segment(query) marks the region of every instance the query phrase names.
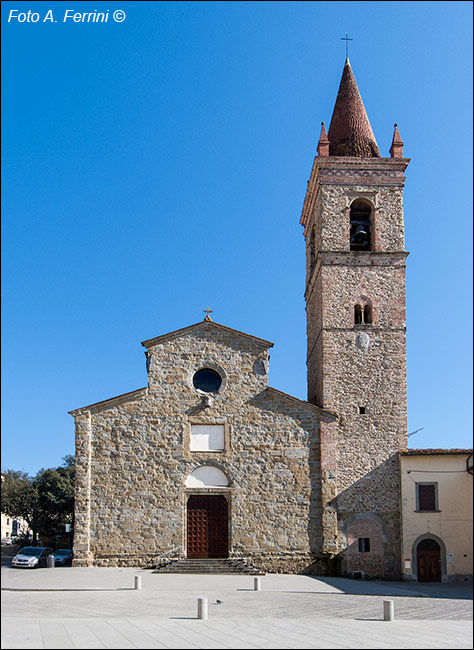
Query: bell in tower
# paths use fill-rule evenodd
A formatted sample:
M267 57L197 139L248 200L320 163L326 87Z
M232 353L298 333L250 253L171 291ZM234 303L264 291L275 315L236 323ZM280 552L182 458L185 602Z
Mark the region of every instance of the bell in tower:
M370 238L370 221L371 209L369 205L360 201L357 201L351 206L350 217L351 230L350 235L350 250L359 251L366 251L370 250L371 243Z

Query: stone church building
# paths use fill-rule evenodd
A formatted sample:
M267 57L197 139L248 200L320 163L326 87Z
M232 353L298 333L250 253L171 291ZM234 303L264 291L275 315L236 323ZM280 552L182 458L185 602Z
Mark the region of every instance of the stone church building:
M147 387L72 411L76 434L76 494L74 558L75 566L155 566L161 558L237 558L265 572L302 572L372 577L399 578L401 562L399 449L406 447L405 266L403 199L404 172L410 160L403 157L403 145L396 125L389 157L381 156L347 58L328 133L323 125L301 215L306 245L306 284L308 401L302 401L268 386L269 341L212 321L208 313L202 322L144 341L148 376Z

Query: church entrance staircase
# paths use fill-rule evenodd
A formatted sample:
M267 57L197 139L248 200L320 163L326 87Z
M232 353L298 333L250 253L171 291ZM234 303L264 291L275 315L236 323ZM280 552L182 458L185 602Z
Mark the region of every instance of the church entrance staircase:
M235 559L191 559L187 558L172 561L165 565L156 569L153 573L177 573L200 574L235 574L258 575L263 575L265 574L241 560Z

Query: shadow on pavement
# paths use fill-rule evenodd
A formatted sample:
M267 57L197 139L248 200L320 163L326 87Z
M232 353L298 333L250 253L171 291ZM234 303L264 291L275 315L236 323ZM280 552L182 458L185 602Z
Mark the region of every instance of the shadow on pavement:
M473 599L473 585L472 581L467 582L433 583L408 582L403 581L361 580L357 580L349 578L328 577L324 577L313 575L308 575L308 577L333 587L347 594L375 594L383 591L398 590L406 592L411 592L415 595L422 595L435 598L464 599Z

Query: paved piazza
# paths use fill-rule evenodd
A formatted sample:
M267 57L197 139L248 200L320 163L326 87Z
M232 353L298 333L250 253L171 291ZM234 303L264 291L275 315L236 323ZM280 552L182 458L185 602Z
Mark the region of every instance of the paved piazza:
M472 648L472 585L426 585L373 581L356 581L339 578L313 578L305 576L269 575L261 577L261 591L254 591L253 576L162 575L136 569L59 568L30 571L2 567L2 649L15 648ZM208 598L208 620L197 620L197 598ZM395 622L383 621L383 600L394 601ZM135 589L135 576L141 576L141 590Z

